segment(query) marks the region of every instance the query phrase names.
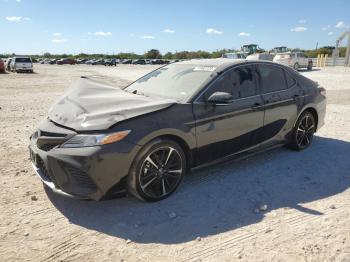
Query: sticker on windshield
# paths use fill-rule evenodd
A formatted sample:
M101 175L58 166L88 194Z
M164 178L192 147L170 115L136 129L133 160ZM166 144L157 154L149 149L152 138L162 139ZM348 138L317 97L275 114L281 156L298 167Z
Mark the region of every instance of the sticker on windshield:
M200 71L213 72L216 68L217 67L203 66L197 66L192 70L195 71Z

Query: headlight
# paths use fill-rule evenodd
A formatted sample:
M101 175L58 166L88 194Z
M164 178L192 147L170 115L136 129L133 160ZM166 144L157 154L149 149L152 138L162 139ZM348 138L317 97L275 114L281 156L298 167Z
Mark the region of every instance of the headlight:
M76 135L60 146L63 148L87 147L102 145L109 144L123 140L131 131L132 130L124 130L126 131L114 132L116 133L102 134L80 134Z

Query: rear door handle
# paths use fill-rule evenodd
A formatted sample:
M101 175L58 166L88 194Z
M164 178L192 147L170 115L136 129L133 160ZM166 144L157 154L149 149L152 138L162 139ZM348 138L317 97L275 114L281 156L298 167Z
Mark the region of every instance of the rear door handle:
M259 103L255 103L252 107L251 105L251 109L259 109L263 107L263 105Z

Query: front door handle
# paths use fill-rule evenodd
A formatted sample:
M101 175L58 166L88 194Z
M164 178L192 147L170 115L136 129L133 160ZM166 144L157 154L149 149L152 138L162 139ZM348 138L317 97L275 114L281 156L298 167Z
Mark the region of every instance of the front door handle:
M263 107L263 105L259 103L255 103L252 107L251 105L251 109L256 109L254 110L259 109Z

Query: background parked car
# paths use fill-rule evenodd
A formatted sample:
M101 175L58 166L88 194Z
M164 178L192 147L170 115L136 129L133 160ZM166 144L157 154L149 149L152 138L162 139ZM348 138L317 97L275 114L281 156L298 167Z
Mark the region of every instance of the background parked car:
M86 64L90 64L91 65L97 60L93 59L89 59L91 60L88 60L84 63Z
M0 73L5 73L5 64L3 60L1 58L0 60Z
M273 61L274 56L272 54L266 53L257 53L255 54L249 55L245 58L248 60L260 60Z
M117 60L115 59L109 59L105 61L105 66L116 66L117 64Z
M86 59L78 59L76 60L77 64L84 64L90 59L84 58Z
M124 61L123 59L121 63L124 64L131 64L132 62L132 60L130 59L124 59Z
M307 57L304 53L300 52L292 52L290 53L282 53L276 54L273 60L275 62L289 66L297 70L300 68L307 68L307 70L312 70L312 68L313 64L311 59Z
M30 57L15 57L11 60L10 67L10 68L12 72L33 72L33 65Z
M57 65L69 64L72 65L76 64L76 60L71 58L64 58L66 59L61 59L57 61L56 62Z
M145 65L146 63L147 62L143 59L135 59L137 60L133 60L132 63L133 64Z
M92 65L105 65L105 60L103 59L100 59L96 60L93 62L92 61Z

